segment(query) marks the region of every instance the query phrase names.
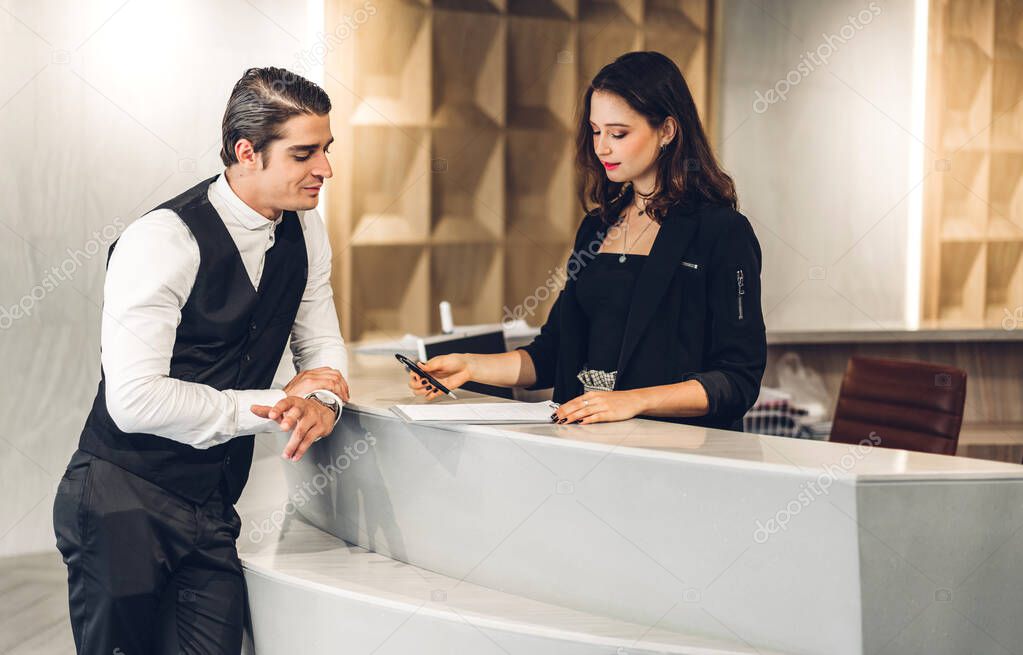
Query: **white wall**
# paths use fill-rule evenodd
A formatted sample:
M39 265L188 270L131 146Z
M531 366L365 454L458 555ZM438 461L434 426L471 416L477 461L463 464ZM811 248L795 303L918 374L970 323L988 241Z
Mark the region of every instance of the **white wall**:
M292 0L216 0L101 2L0 0L0 227L3 268L0 277L0 406L4 420L0 441L0 555L54 548L51 512L55 487L75 446L99 380L99 332L106 247L127 224L152 207L219 170L220 120L232 85L248 66L279 65L302 73L312 36L307 20L323 17L315 4ZM31 315L11 319L11 306L24 303ZM54 274L50 268L63 266L66 273Z
M917 142L911 109L914 0L722 0L721 108L719 142L724 166L735 176L742 211L753 221L764 252L764 304L768 329L869 329L905 327L907 267L910 246L918 242L909 223L911 191L924 176L923 171L910 172L910 157ZM770 104L767 91L793 82L785 99ZM806 51L814 51L818 64L808 57L800 71Z

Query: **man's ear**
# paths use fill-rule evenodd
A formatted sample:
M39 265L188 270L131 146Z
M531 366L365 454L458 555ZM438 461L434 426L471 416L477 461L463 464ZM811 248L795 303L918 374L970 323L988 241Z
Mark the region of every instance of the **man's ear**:
M235 156L239 164L246 169L252 169L259 168L261 158L260 153L255 152L252 142L247 139L239 139L235 144Z

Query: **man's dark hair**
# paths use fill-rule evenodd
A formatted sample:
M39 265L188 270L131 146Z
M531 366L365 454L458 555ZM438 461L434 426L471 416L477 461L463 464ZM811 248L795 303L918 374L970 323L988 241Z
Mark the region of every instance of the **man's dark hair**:
M289 119L300 114L327 115L332 107L325 91L318 85L300 76L279 67L249 68L234 86L226 108L222 125L222 149L220 155L225 167L238 163L234 150L238 139L248 139L253 145L254 151L261 153L274 141L282 137L280 126ZM263 165L268 164L264 157Z

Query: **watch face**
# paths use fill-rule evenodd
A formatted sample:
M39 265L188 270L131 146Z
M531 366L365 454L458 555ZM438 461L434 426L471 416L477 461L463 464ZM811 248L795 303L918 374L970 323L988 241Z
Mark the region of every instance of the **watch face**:
M333 398L329 397L325 397L319 394L313 394L313 397L326 406L331 409L336 411L339 407L338 402Z

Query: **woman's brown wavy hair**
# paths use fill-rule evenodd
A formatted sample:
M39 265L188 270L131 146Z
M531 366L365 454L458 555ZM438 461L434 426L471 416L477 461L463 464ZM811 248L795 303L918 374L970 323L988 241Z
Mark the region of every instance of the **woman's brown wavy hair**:
M576 164L580 179L579 200L586 213L598 213L606 224L616 223L620 210L632 201L632 184L609 181L602 163L594 152L592 131L589 122L592 93L598 90L613 93L621 97L655 129L659 128L670 115L678 125L676 136L658 156L657 191L647 204L651 216L659 222L666 216L669 207L682 201L708 202L737 208L737 199L733 179L720 168L710 147L689 88L680 70L671 59L657 51L628 52L602 68L592 80L584 95L576 140Z

